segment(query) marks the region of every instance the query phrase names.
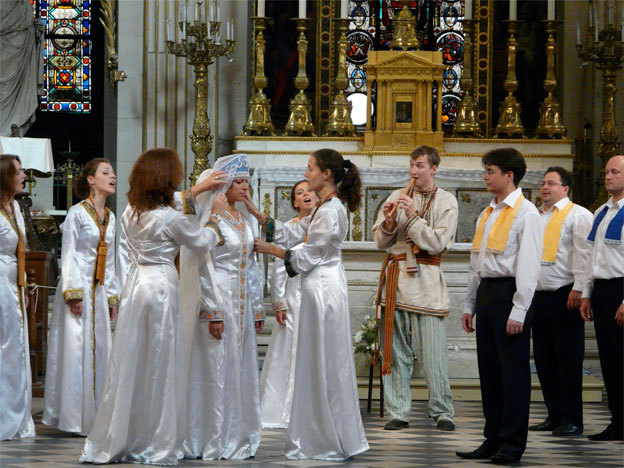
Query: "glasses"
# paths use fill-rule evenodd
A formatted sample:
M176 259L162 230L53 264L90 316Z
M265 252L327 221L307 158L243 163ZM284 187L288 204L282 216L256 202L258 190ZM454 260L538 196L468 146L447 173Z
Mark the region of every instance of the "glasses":
M490 170L486 170L483 172L483 176L490 177L496 174L502 174L502 171Z
M543 186L552 187L559 186L563 186L563 184L552 181L545 181L547 182L542 181L541 183L540 181L539 187L545 187Z

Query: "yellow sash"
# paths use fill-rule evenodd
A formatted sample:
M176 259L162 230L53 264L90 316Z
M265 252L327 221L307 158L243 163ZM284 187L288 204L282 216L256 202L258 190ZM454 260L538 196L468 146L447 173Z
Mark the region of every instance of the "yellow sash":
M493 254L501 254L504 252L513 221L518 210L524 199L523 195L520 195L513 208L507 205L505 207L494 223L489 233L486 244L486 249ZM492 206L488 206L477 228L473 241L471 251L475 252L479 252L483 239L485 224L493 210Z
M564 208L560 210L556 208L545 229L544 235L542 264L552 264L556 263L557 252L561 234L561 230L563 222L575 204L570 201Z

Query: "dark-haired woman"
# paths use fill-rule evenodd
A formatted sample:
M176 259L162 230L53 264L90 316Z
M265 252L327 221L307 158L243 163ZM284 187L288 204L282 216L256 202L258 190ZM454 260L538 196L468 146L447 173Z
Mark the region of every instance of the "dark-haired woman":
M357 167L334 150L324 149L314 152L309 159L305 176L310 189L318 192L321 202L311 216L290 227L269 219L269 226L275 223L275 239L291 247L304 240L302 248L286 250L260 240L256 241L255 251L270 254L283 259L289 276L301 275L301 303L299 329L297 343L293 399L285 449L287 457L293 459L311 458L332 461L344 460L367 450L368 446L361 419L351 338L346 276L342 261L342 244L348 232L348 218L343 201L351 212L359 206L361 195L361 183ZM249 209L261 222L265 221L264 216L250 205Z
M297 333L299 325L299 312L301 300L301 275L290 278L287 273L282 259L275 258L273 265L271 280L271 297L277 323L273 328L262 370L260 381L260 388L262 423L263 428L288 428L293 397ZM315 192L309 189L307 181L303 180L296 183L291 190L291 205L298 215L284 224L293 225L309 215L319 203L319 197ZM300 248L301 244L294 248Z
M85 435L91 430L101 396L112 342L110 320L115 318L117 311L118 295L115 271L115 216L105 205L107 198L115 193L116 183L115 173L109 161L103 158L96 158L87 162L74 184L74 193L83 200L70 208L62 227L61 271L54 303L48 340L44 408L42 422L68 432Z
M18 439L35 436L35 428L31 414L31 375L25 295L25 226L18 204L14 199L14 195L22 191L24 178L19 159L15 156L1 154L0 159L0 440Z
M182 166L175 150L156 148L144 152L134 164L129 179L128 205L121 218L120 252L121 266L117 274L124 280L108 369L103 387L101 400L92 429L87 437L80 461L96 463L126 462L174 466L183 455L183 444L186 426L186 371L182 322L179 309L178 276L174 260L182 244L201 256L222 241L217 219L211 217L207 225L199 230L176 209L176 188L183 180ZM218 178L225 174L217 171L203 183L185 191L182 197L185 207L192 208L193 196L220 185ZM198 271L204 297L209 295L209 277L205 268ZM218 194L212 208L212 214L222 214L226 204L223 194ZM206 310L206 304L201 303L202 310Z

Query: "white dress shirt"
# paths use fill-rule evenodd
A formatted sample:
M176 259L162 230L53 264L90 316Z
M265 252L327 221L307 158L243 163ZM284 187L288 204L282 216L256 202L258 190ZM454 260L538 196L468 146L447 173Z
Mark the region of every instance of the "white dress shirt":
M586 266L591 250L591 244L586 240L592 227L593 219L591 212L582 206L575 204L562 223L561 232L556 258L556 263L552 265L546 265L542 264L536 291L554 291L573 282L573 290L582 292L586 283ZM563 210L569 202L569 198L565 197L556 203L547 211L540 210L542 225L542 229L545 229L555 210Z
M607 202L598 208L594 213L594 218L606 205L609 209L597 229L593 248L591 251L590 260L587 264L588 271L587 275L588 279L587 284L583 291L582 298L590 298L594 279L603 279L624 278L624 242L618 244L605 242L606 231L610 222L624 205L624 198L614 203L611 196ZM624 226L621 239L624 241Z
M493 198L489 206L493 209L485 224L483 238L479 252L471 252L468 285L464 309L464 313L475 313L477 291L481 278L515 277L516 285L516 292L513 297L513 305L509 318L523 324L528 309L531 304L537 283L540 269L543 246L542 233L543 229L537 209L529 200L525 199L520 206L513 221L503 254L494 254L487 251L486 245L490 230L501 213L506 206L514 207L522 192L519 187L506 197L502 202L496 203ZM480 214L476 224L478 226L486 210Z

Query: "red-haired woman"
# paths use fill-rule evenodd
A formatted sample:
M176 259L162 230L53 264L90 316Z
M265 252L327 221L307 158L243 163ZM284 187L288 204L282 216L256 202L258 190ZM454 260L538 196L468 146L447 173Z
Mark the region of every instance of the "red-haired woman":
M81 173L74 183L74 192L82 201L70 208L62 226L61 272L56 293L48 341L44 408L42 422L68 432L85 435L91 430L102 392L112 342L110 320L115 318L117 312L118 294L115 273L115 216L105 205L107 198L115 193L116 175L108 159L96 158L86 163Z
M211 217L207 225L199 230L177 210L174 192L183 179L182 165L174 150L156 148L144 152L135 163L129 178L128 206L121 217L120 258L124 260L117 274L124 282L120 299L119 314L114 333L112 349L100 404L93 427L86 441L80 461L96 463L127 462L174 466L183 455L183 445L186 421L186 378L182 322L179 309L178 276L174 260L182 244L202 256L222 240L217 218ZM221 184L218 179L223 173L218 171L205 181L184 192L182 198L186 213L191 211L193 196ZM212 214L223 214L226 204L223 194L218 194L212 208ZM201 290L207 295L209 283L207 268L199 270Z
M18 204L14 199L14 195L22 191L24 177L18 157L9 155L0 155L0 162L0 441L35 436L35 428L31 414L31 375L25 295L25 226Z

